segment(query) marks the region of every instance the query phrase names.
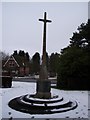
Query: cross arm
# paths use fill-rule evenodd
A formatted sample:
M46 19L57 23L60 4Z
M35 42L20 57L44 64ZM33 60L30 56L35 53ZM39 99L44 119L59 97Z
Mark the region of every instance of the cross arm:
M43 21L44 23L44 20L43 19L39 19L39 21Z
M53 22L50 20L46 20L46 22Z
M39 19L39 21L45 22L45 20L43 19ZM53 22L50 20L46 20L46 22Z

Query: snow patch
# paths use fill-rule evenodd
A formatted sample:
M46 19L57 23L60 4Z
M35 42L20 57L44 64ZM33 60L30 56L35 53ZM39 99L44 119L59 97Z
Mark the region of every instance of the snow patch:
M8 104L9 101L16 97L19 97L23 95L30 94L35 94L36 90L36 83L24 82L15 82L11 83L13 84L12 88L0 88L0 116L2 116L2 118L11 118L9 117L16 118L33 118L31 117L38 118L67 118L67 116L70 118L88 118L88 91L67 91L55 89L51 89L51 93L54 95L58 95L60 97L66 98L66 100L72 100L77 101L78 105L79 106L75 109L64 113L57 113L53 114L49 115L51 114L39 115L33 115L20 112L14 110L9 107Z

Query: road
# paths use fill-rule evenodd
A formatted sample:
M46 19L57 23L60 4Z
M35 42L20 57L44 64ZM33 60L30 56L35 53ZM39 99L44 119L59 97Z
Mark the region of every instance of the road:
M15 77L17 78L13 78L13 82L14 81L27 82L36 82L38 79L33 78L29 77ZM51 82L51 84L57 84L57 80L52 78L51 80L51 78L49 79Z

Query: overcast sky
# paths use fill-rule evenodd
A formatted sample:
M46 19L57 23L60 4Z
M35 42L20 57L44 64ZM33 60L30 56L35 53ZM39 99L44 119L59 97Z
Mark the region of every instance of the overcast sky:
M54 52L60 52L60 50L68 45L70 40L70 36L71 38L74 31L75 32L78 26L82 23L86 23L88 19L88 3L86 2L44 2L40 3L41 2L3 2L2 5L2 50L6 52L7 53L13 53L14 50L23 50L29 53L31 57L36 52L40 52L38 53L42 54L42 48L43 28L43 23L37 20L40 18L43 18L44 12L47 12L47 18L53 21L51 22L53 23L48 23L47 26L47 52L50 54Z

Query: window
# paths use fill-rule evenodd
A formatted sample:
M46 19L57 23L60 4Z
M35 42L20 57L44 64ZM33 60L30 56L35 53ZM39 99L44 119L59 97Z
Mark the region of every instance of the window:
M9 61L9 67L14 67L15 63L14 65L14 61Z

